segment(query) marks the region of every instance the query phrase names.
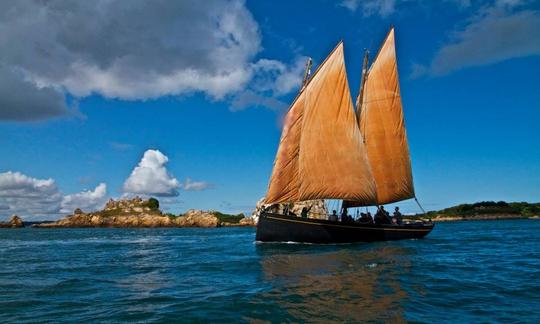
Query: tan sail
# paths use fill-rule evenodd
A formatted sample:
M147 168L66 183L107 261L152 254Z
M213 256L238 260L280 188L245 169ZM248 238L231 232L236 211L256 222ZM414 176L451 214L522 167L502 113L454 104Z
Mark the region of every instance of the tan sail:
M305 99L304 92L302 92L293 103L288 113L285 118L282 134L271 177L268 191L265 199L265 203L291 202L299 200L299 181L298 177L299 161L300 137L301 134Z
M357 125L346 74L342 43L340 43L318 69L294 102L286 117L284 127L265 203L274 203L316 199L345 199L365 202L367 204L374 204L376 195L375 183L371 174L360 131Z
M370 68L364 88L363 102L360 108L360 115L359 122L361 131L364 138L372 173L376 183L377 191L377 204L386 204L415 197L412 176L411 164L405 127L399 86L396 55L395 50L394 32L392 28L378 54Z

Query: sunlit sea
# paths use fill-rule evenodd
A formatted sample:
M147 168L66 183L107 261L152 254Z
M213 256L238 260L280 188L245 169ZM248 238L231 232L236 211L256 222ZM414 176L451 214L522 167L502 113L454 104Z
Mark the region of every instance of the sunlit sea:
M540 322L540 220L441 222L426 239L349 245L254 244L255 228L181 229L0 229L0 322L145 322L326 322L330 321L421 322Z

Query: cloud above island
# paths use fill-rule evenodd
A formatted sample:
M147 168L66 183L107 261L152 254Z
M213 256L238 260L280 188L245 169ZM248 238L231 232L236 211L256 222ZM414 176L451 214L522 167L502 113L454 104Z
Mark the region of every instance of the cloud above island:
M0 174L0 216L6 217L17 214L26 220L33 220L54 219L61 215L71 214L77 207L86 212L95 211L103 208L108 198L107 184L103 182L98 184L94 189L86 189L82 191L70 194L64 194L58 187L54 179L50 178L44 179L35 178L19 172L7 171ZM169 161L168 157L158 150L150 149L144 152L143 156L124 183L121 192L122 196L133 196L137 195L146 197L153 196L161 198L163 203L170 205L179 203L179 191L201 191L214 188L214 184L204 181L195 181L188 177L185 181L179 181L167 170L166 166Z
M125 195L135 195L165 197L174 197L179 195L179 190L190 191L202 191L213 187L210 183L203 181L194 181L188 177L183 183L177 179L167 170L166 165L169 161L168 157L158 150L149 149L144 153L142 158L138 164L133 170L130 175L125 181L122 189Z
M79 193L67 195L63 197L61 204L61 213L69 213L73 212L76 208L80 208L84 211L91 211L96 210L100 208L105 204L107 196L107 186L105 183L101 183L93 190L89 190L83 191Z
M46 218L59 215L61 213L70 213L76 208L81 208L86 211L91 211L101 208L105 202L106 196L106 185L103 183L99 184L94 190L89 190L74 194L64 195L58 188L54 180L50 178L46 179L42 179L34 178L18 172L7 171L9 172L0 173L0 206L2 206L2 214L9 215L17 214L27 220L39 218Z
M82 98L93 94L124 100L143 100L168 96L178 96L200 92L215 100L228 100L251 88L249 82L268 72L266 64L269 60L275 63L271 76L275 89L271 92L257 92L261 96L283 95L299 84L301 76L294 61L290 67L281 61L254 58L262 50L260 28L242 0L183 1L163 0L150 1L134 0L129 2L112 0L80 1L21 1L9 0L0 2L0 43L2 47L0 54L0 120L27 121L44 119L77 113L76 108L66 105L66 97Z
M124 193L129 194L151 195L160 196L177 196L180 183L176 178L169 173L165 166L169 158L159 151L150 149L145 152L141 160L131 173L124 183L123 188Z

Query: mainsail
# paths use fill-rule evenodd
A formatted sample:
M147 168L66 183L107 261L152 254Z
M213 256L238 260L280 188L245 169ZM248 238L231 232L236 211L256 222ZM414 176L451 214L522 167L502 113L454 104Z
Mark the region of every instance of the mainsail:
M348 84L344 60L343 45L341 41L318 69L294 101L285 119L284 127L273 170L265 203L291 202L315 199L345 199L372 204L376 203L376 188L355 114Z
M410 157L405 127L399 86L396 55L395 50L394 30L392 27L368 72L366 81L364 85L362 102L359 108L359 126L364 139L368 157L377 190L377 204L386 204L415 197L413 182ZM348 202L348 206L361 206L366 205L363 201L357 202Z

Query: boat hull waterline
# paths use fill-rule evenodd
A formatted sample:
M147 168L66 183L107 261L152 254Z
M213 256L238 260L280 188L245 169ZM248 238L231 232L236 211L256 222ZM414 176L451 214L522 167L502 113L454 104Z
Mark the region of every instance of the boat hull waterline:
M261 242L289 242L323 244L367 242L409 239L419 239L424 237L431 232L434 227L434 223L422 223L398 225L386 225L347 223L318 219L303 218L271 213L261 213L257 227L256 241Z

